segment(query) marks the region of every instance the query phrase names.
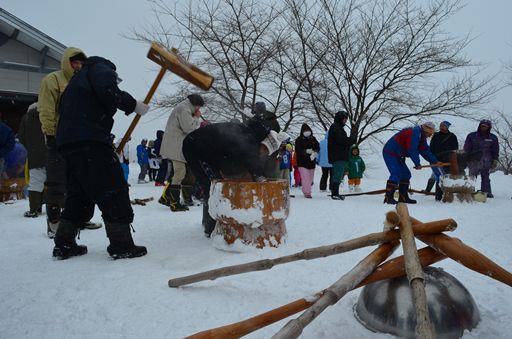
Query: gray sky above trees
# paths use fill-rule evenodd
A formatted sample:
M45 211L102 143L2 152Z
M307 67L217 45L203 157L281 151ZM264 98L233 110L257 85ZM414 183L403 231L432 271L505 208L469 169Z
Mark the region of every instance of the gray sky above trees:
M149 46L127 39L122 35L129 35L131 29L140 29L149 23L154 19L150 3L142 0L111 0L105 1L91 0L84 2L49 0L42 1L2 0L1 7L45 33L66 45L80 47L89 55L100 55L110 59L117 65L119 74L124 80L120 87L138 98L144 98L159 68L145 57ZM512 2L507 0L491 0L489 1L468 1L465 7L448 21L445 29L453 35L462 37L467 34L475 38L466 49L467 56L475 62L483 63L487 68L487 74L497 74L497 80L506 81L507 76L510 82L511 74L506 74L504 65L512 63L512 27L509 17L512 12ZM164 126L167 114L157 118L145 117L134 133L133 141L137 143L143 137L152 138L155 130ZM512 111L512 88L509 87L498 93L489 105L489 110ZM119 114L114 130L119 137L126 129L131 119ZM165 91L167 86L163 83L158 90ZM170 73L167 77L177 77Z

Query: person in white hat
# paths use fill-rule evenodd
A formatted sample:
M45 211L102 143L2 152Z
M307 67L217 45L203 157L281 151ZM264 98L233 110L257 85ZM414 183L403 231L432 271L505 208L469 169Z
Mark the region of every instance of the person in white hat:
M399 198L398 202L413 203L417 201L412 199L408 196L408 191L410 183L411 173L404 160L408 157L413 161L415 169L421 169L420 155L431 164L435 164L439 162L431 152L426 140L431 137L435 131L435 125L431 122L426 122L421 125L403 129L391 137L386 143L383 149L383 157L390 174L386 187L386 193L384 202L390 204L398 204L393 195L397 188L399 189ZM439 171L436 167L435 171Z

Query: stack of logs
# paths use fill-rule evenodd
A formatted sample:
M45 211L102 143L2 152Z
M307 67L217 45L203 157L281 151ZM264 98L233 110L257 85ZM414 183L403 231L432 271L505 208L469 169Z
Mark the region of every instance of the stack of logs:
M422 268L449 257L470 269L512 286L512 274L476 250L466 245L458 239L450 237L442 232L455 230L457 225L453 218L424 223L410 216L406 204L399 203L394 211L386 213L386 223L391 226L385 231L371 234L336 244L308 249L298 253L274 259L261 260L244 264L220 268L184 277L169 280L168 285L173 288L205 280L272 268L273 266L299 260L308 260L346 252L368 246L379 245L376 249L333 284L313 297L303 298L264 313L239 322L197 333L187 338L238 338L266 326L288 317L300 311L304 311L299 317L288 322L273 338L291 338L298 337L306 326L310 323L327 307L334 304L351 290L378 281L407 275L413 292L416 314L416 337L425 338L435 338L435 333L429 319ZM401 239L404 255L384 262L400 244ZM429 246L416 251L415 237Z

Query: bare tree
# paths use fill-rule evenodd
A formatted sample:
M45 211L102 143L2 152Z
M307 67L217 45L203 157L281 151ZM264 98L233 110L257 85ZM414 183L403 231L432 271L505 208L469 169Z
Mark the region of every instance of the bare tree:
M503 112L498 112L497 115L493 119L493 132L498 136L500 145L500 153L498 161L499 164L498 169L503 171L507 175L512 173L512 119L511 115Z
M144 32L134 34L137 39L156 40L167 46L175 45L193 62L206 69L216 77L208 107L222 120L238 117L257 101L264 101L269 109L275 111L286 129L297 129L301 122L307 121L317 129L329 127L336 110L346 110L350 116L351 135L361 143L384 132L440 114L469 118L496 90L488 78L479 79L478 67L462 54L470 39L451 37L443 28L444 22L459 10L461 2L457 0L430 0L426 2L403 0L321 0L314 2L303 0L287 0L283 2L248 0L193 0L182 10L168 6L164 0L153 0L155 16L154 25ZM162 101L163 105L171 105L186 87Z
M309 78L322 82L322 86L316 86L312 89L306 88L313 102L318 102L317 116L320 121L330 121L336 110L343 109L350 114L351 136L356 137L359 143L384 131L395 129L400 126L399 122L414 122L440 113L468 117L495 91L488 78L477 82L478 72L472 71L474 64L461 54L470 40L452 38L442 30L442 24L460 8L460 1L439 0L426 3L405 0L353 1L329 0L320 0L318 14L324 17L313 22L318 32L314 42L308 42L309 49L320 63ZM287 0L292 4L303 8L304 0ZM295 15L297 20L306 13L298 11ZM446 78L449 73L462 75Z
M270 3L263 5L255 0L220 0L214 1L202 0L191 2L181 10L176 7L170 7L164 0L153 0L156 23L144 32L135 32L136 39L156 40L168 47L175 45L190 60L213 75L216 79L212 91L215 95L209 95L208 107L215 117L213 120L228 120L244 114L244 110L253 106L256 101L264 101L269 109L275 109L275 99L284 86L276 78L270 79L273 75L268 66L269 60L277 54L284 43L282 36L285 31L278 29L274 23L282 14L276 5ZM172 98L180 95L174 93L159 103L165 106L174 104ZM189 90L186 85L178 92L185 92Z

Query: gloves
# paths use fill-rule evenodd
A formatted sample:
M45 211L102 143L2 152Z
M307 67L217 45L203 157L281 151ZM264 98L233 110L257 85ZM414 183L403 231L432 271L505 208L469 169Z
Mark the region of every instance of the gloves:
M317 158L318 154L318 153L313 151L310 156L311 161L313 161Z
M312 154L313 153L313 149L306 149L306 153L308 154Z
M417 164L419 165L415 165L414 168L416 170L420 170L421 168L421 164Z
M134 111L137 114L141 116L143 116L147 113L149 109L149 105L146 104L141 101L137 101L136 104Z
M49 135L45 135L45 139L46 145L48 149L55 149L57 148L55 136Z

